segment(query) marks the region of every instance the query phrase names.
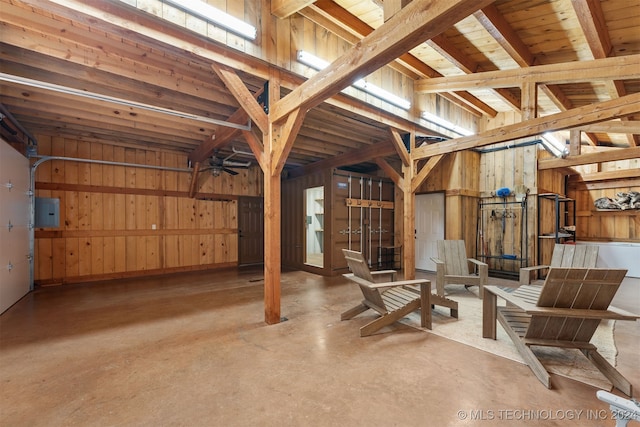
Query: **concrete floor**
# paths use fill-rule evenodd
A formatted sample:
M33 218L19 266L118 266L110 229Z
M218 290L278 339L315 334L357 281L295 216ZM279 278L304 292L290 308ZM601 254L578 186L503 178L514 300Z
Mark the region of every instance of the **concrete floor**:
M553 375L553 390L544 388L526 366L401 324L369 338L359 338L358 329L371 315L341 322L338 314L360 300L359 289L341 277L325 278L302 272L285 272L282 282L282 312L289 320L273 326L264 325L261 269L202 273L41 289L26 296L0 317L0 426L383 426L545 425L615 426L607 406L595 398L595 388ZM618 368L640 391L640 322L617 322ZM628 308L639 307L638 282L626 287L620 302Z

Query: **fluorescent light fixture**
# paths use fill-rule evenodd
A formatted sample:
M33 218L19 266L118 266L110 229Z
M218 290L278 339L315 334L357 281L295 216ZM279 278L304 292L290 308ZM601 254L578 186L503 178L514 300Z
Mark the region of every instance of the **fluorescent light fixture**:
M167 3L186 12L226 29L238 35L251 40L256 40L257 31L255 27L208 4L200 0L163 0Z
M411 103L407 100L389 92L377 86L362 79L354 84L354 86L360 88L357 84L361 81L363 82L363 86L361 89L373 96L383 100L399 107L403 109L407 110L411 107Z
M545 149L556 157L560 158L564 158L569 154L568 148L551 133L544 133L541 137L542 144Z
M421 117L425 120L431 123L446 129L452 132L462 136L469 136L474 134L474 132L470 130L464 128L446 120L426 111L421 112Z
M365 92L375 97L406 110L407 110L411 107L411 103L409 101L368 82L364 79L360 79L352 84L352 86ZM329 66L329 62L322 59L314 55L302 50L297 50L297 60L301 63L319 71Z
M297 60L301 63L319 71L325 68L329 65L329 62L307 52L302 50L297 50Z

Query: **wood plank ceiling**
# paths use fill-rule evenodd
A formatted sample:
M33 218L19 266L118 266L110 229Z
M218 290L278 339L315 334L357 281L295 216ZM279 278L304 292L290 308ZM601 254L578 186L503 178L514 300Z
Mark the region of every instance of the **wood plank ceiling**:
M208 119L225 121L239 109L239 104L211 68L211 59L75 11L56 2L23 0L0 0L0 51L3 76L17 76L84 92L105 95L194 115L199 119L181 117L98 99L32 86L5 78L0 81L0 104L32 134L50 134L84 140L108 140L121 145L191 153L220 128ZM640 54L640 3L626 0L499 0L407 53L400 52L394 66L416 80L536 66ZM389 126L407 124L405 119L397 118L384 111L338 95L339 102L324 103L308 112L285 167L291 169L360 150L382 147L389 141ZM277 3L282 10L298 13L351 42L355 42L384 23L382 0L317 0ZM538 100L538 115L547 115L640 92L640 80L611 81L542 85ZM519 81L515 78L513 87L446 92L439 95L452 100L480 118L494 116L498 112L518 111L520 107ZM626 147L639 145L637 118L626 117L626 125L593 128L584 133L583 144ZM224 57L223 48L164 23L166 31ZM238 74L252 93L260 92L268 75L238 69ZM249 151L241 134L225 150L232 146ZM418 131L424 135L441 136L420 124ZM133 21L152 20L141 10ZM288 81L300 83L303 79L288 72ZM110 11L127 6L111 4Z

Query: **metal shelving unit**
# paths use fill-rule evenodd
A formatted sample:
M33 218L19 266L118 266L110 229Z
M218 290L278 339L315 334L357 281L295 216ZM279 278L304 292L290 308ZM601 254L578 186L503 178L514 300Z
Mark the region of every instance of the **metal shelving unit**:
M576 219L575 200L556 193L540 193L537 199L538 204L537 213L538 239L551 239L558 243L565 243L571 241L575 242L575 229ZM553 228L550 232L542 230L542 224L541 217L543 214L542 203L553 203L553 213L554 217ZM537 256L538 266L543 263L541 257L540 244L538 244Z

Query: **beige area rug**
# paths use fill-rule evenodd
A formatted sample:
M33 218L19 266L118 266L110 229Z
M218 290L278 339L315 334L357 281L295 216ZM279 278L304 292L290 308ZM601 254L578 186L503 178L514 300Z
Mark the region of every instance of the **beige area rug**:
M497 336L496 340L482 338L482 300L477 298L477 286L467 289L463 286L447 286L448 298L458 301L459 307L459 320L449 317L449 310L442 307L436 307L433 311L433 323L431 333L522 363L525 363L501 325L497 322ZM613 388L611 382L591 364L585 356L577 349L564 349L549 347L531 347L548 372L570 378L609 391ZM617 352L613 336L615 321L602 321L591 341L598 349L598 352L615 367ZM412 325L419 324L419 314L415 312L410 315ZM504 301L498 299L498 305L504 305Z

